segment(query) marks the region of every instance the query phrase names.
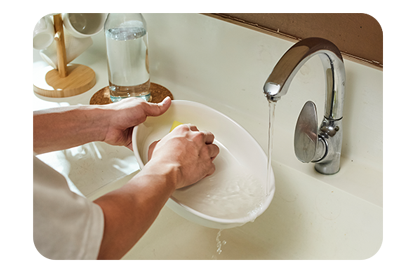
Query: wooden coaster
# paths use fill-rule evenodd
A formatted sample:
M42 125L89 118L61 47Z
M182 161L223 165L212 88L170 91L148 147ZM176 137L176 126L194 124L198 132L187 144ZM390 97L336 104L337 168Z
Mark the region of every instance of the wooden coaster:
M158 84L151 82L150 86L151 98L149 102L156 103L160 103L164 98L168 96L172 99L174 99L172 93L166 88ZM100 105L108 104L112 103L110 96L109 87L107 86L98 91L92 96L90 100L90 104L95 105L93 104Z
M149 102L155 103L159 103L163 101L163 99L167 97L168 96L173 100L174 98L171 92L166 88L158 84L151 82L150 87L151 95L151 99Z

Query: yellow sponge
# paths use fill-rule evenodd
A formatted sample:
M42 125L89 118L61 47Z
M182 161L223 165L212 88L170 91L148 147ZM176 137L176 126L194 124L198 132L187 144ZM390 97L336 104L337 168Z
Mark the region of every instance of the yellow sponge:
M174 121L171 127L170 132L172 131L178 126L182 124L184 124L177 121Z

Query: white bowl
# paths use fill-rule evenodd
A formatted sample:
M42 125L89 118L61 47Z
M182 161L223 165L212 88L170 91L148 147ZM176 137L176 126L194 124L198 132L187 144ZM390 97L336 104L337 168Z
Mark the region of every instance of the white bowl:
M266 194L267 175L267 157L263 150L249 133L233 120L221 113L205 105L191 101L173 100L171 105L167 112L158 117L148 117L145 122L135 127L133 131L133 149L141 170L148 161L147 154L148 148L151 143L164 137L169 132L174 120L183 123L190 123L197 126L201 130L211 131L215 137L214 143L220 147L220 153L214 161L216 168L214 174L191 186L176 191L167 202L167 206L183 217L191 221L210 228L222 229L240 226L248 222L253 221L267 209L272 200L275 190L275 179L272 171L269 187L270 191L269 195Z

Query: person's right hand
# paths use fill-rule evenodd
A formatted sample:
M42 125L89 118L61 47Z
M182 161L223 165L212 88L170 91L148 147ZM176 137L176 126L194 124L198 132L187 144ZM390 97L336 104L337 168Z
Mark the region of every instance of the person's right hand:
M162 139L151 146L149 160L142 170L123 186L100 197L94 201L102 209L104 216L104 232L98 259L119 259L138 242L154 221L169 198L175 190L192 184L213 173L215 169L213 161L219 152L219 148L214 143L214 134L207 132L200 132L195 126L180 125Z
M216 170L213 161L220 151L217 145L213 144L214 136L212 133L199 131L196 126L186 124L176 127L174 130L159 141L154 142L149 146L148 157L153 163L158 163L160 168L165 164L179 168L178 169L180 174L177 180L176 189L182 188L193 184L207 176L211 175Z

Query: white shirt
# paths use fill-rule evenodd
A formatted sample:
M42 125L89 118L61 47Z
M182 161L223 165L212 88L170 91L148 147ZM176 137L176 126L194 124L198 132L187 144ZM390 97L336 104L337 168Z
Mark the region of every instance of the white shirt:
M33 163L33 228L34 242L37 249L44 257L51 259L96 259L98 255L100 246L102 240L104 225L104 217L101 208L96 204L70 190L64 177L59 173L34 156Z

